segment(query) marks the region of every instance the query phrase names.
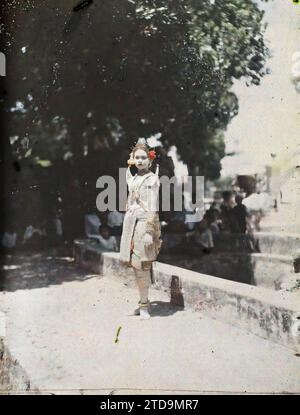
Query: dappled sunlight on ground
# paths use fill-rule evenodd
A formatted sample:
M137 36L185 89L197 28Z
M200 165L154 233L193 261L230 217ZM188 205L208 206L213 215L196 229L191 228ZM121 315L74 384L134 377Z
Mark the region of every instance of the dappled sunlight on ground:
M46 287L50 285L55 285L76 280L80 281L84 281L88 279L97 277L97 275L82 272L74 267L74 258L69 256L52 255L48 255L44 253L36 253L28 255L21 254L11 255L2 255L0 270L1 274L0 281L0 290L11 291L26 289L30 289Z

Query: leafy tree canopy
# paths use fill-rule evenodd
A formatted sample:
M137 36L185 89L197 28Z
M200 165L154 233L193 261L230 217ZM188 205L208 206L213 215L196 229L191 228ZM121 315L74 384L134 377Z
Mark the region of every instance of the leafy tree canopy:
M5 81L10 88L2 101L7 113L7 126L5 137L14 158L31 161L43 167L63 168L64 163L71 163L82 182L93 181L101 174L116 174L116 169L125 165L129 147L140 137L148 137L159 132L165 149L175 144L182 159L187 164L191 173L197 172L211 179L219 177L220 161L224 154L223 132L230 121L238 112L238 101L231 89L234 80L243 78L247 84L258 84L266 72L265 63L268 53L264 40L263 14L255 0L98 0L77 11L72 10L79 0L47 0L42 3L35 1L14 1L15 9L5 2L2 6L3 16L12 25L5 30L2 49L7 55L12 67Z

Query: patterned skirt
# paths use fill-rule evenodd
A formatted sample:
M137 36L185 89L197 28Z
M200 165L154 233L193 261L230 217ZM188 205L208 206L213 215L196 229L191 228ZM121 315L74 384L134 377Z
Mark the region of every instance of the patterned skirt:
M145 245L143 240L147 229L147 215L137 215L127 211L125 215L121 240L120 245L120 260L123 264L137 269L144 270L150 269L153 261L155 261L158 255L162 242L160 238L161 233L159 220L157 214L156 223L156 230L153 235L153 243L148 246Z

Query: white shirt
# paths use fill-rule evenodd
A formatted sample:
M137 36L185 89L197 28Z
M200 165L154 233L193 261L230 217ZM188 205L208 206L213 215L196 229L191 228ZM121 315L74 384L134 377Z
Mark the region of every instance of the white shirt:
M104 238L100 235L87 235L91 238L96 239L99 243L100 247L104 249L109 251L113 251L117 252L118 251L118 247L116 239L114 236L111 236L107 239Z
M124 218L124 213L122 213L118 211L110 211L107 218L107 222L108 226L112 227L117 226L122 226Z
M98 234L99 232L99 228L101 224L101 222L99 218L96 214L85 214L84 218L85 226L85 233L87 237L90 234Z

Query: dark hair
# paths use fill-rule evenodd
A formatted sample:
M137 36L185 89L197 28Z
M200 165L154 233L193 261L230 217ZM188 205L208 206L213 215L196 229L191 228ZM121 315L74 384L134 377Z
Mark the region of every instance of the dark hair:
M137 150L141 150L145 151L148 157L149 157L149 151L150 151L147 145L142 143L136 143L132 150L133 157L134 155Z
M112 231L111 230L110 226L109 226L105 224L101 224L99 227L99 232L101 232L103 230L107 229L108 231Z
M215 216L213 215L217 215L219 218L220 213L218 209L214 208L213 208L209 209L209 210L205 212L204 217L204 218L208 220L209 223L211 223L215 220Z
M222 192L222 196L224 200L224 201L228 201L233 194L233 192L229 190L225 190L227 191Z
M242 202L243 198L244 197L240 194L237 194L235 197L236 204L237 203Z

